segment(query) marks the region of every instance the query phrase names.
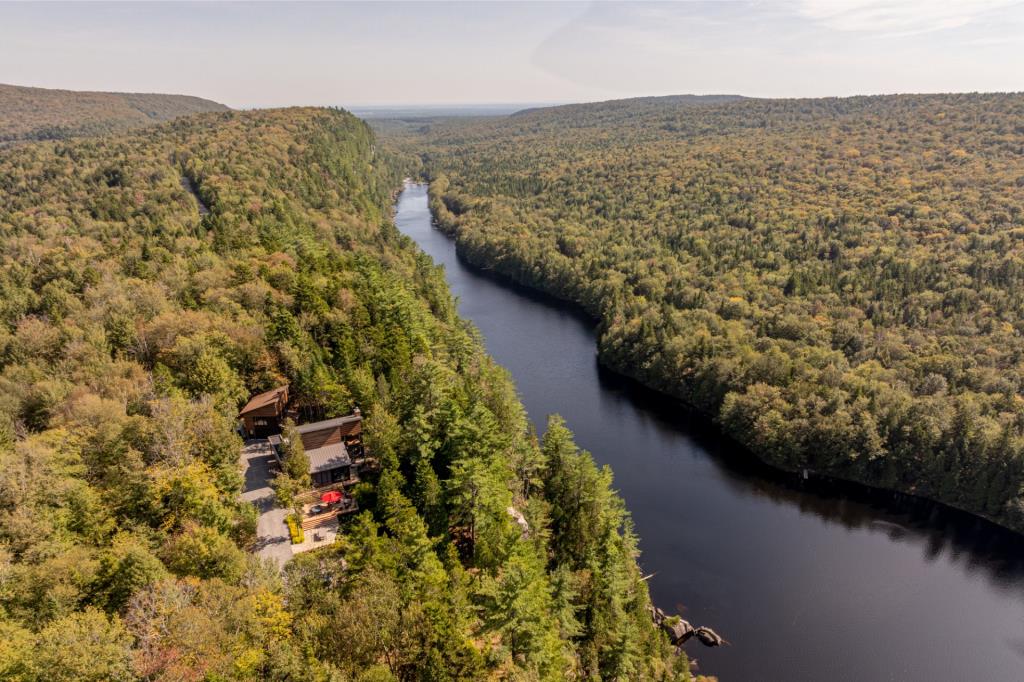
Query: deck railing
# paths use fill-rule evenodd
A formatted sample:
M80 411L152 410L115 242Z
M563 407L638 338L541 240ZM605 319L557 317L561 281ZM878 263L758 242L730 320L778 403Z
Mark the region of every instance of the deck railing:
M302 529L309 530L319 527L339 516L355 513L359 508L357 503L354 499L348 498L346 502L317 515L304 517L302 521Z
M359 482L358 476L351 476L347 479L322 486L316 487L298 494L294 498L297 503L304 504L319 502L322 495L328 492L339 491L345 494L345 488L353 485Z

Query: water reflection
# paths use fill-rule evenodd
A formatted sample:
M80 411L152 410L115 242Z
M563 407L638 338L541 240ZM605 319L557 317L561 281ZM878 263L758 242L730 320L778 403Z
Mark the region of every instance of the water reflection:
M793 505L803 514L809 514L849 530L865 529L885 535L892 541L921 546L924 558L934 561L943 556L962 564L972 572L983 571L993 587L1024 594L1024 537L985 520L950 507L907 495L819 477L806 480L768 466L722 434L709 419L692 411L686 406L600 365L595 358L595 366L601 388L609 394L636 407L635 418L684 435L713 457L725 476L723 480L738 494L758 496L778 504ZM565 303L531 293L535 300L545 305L568 307Z

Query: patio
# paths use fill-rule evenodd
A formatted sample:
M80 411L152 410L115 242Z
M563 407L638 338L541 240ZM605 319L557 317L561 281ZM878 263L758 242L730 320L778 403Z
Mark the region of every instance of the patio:
M304 539L302 543L291 545L292 555L332 544L339 531L339 517L356 512L359 508L357 502L350 496L345 495L342 491L334 489L319 493L319 498L307 494L306 500L302 505L302 524Z

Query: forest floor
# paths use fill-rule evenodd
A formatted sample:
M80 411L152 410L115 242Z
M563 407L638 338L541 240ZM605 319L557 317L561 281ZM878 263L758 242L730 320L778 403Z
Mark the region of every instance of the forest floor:
M255 504L260 514L257 525L257 539L253 550L261 557L273 560L281 568L292 556L290 539L285 519L289 510L278 508L275 504L275 496L269 482L271 478L270 466L273 459L268 442L263 439L246 441L241 453L241 462L244 480L242 500Z

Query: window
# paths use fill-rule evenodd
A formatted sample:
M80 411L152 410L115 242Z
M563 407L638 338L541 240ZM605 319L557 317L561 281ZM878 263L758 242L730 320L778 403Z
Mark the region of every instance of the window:
M268 425L268 421L266 419L258 418L254 420L254 425L257 426L266 426Z

